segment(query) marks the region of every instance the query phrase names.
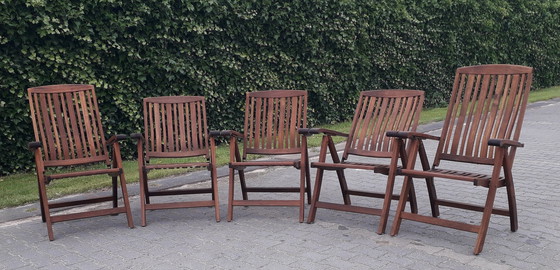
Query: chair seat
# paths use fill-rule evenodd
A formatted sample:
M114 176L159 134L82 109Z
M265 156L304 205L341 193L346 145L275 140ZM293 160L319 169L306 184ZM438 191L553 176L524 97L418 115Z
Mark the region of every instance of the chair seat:
M297 160L269 160L257 161L235 162L231 162L229 165L230 168L239 169L241 169L245 167L254 166L291 166L295 167L299 169L300 167L300 159L295 159Z
M491 180L491 176L486 174L474 173L455 170L443 169L439 168L435 168L425 171L419 170L401 169L396 172L400 175L406 175L414 177L422 178L429 177L437 177L457 180L473 182L474 185L488 187ZM499 177L498 182L498 187L502 187L505 186L505 177Z
M310 167L316 168L320 168L326 170L337 170L350 168L354 169L375 170L387 170L388 172L389 166L390 165L382 164L367 163L351 162L330 163L328 162L312 162Z

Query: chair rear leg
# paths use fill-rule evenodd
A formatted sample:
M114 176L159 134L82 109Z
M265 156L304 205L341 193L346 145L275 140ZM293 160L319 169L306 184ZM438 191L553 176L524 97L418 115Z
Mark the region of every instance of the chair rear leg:
M515 192L513 180L513 176L511 171L511 167L512 161L511 163L509 159L507 153L505 154L503 161L503 165L504 176L506 184L506 188L508 201L509 210L510 224L510 228L512 232L517 231L518 227L517 209L516 202Z
M117 176L112 176L112 188L113 204L113 208L117 208L118 206L118 185Z
M49 240L52 241L54 240L54 235L52 225L53 224L51 220L50 212L46 190L46 185L43 178L39 176L39 196L41 201L42 209L42 213L44 213L44 216L47 227L48 235Z
M133 218L132 216L130 204L127 190L125 177L124 172L122 169L122 164L119 164L121 169L119 176L121 185L121 191L123 195L123 201L126 212L127 221L129 229L130 228L134 228Z
M38 184L39 194L39 199L41 214L43 224L45 221L46 223L46 216L44 206L42 194L42 192L40 192L41 188L40 184Z
M239 169L238 172L240 180L242 195L243 200L248 200L248 196L246 183L245 178L244 171L243 169Z
M427 188L428 192L432 214L433 217L437 217L440 215L439 212L439 206L437 202L437 195L433 177L429 177L425 179L426 181ZM422 167L424 171L430 170L430 166L429 163L423 142L420 142L419 147L419 154Z
M323 177L324 170L319 168L318 168L316 172L316 177L314 189L313 198L312 196L311 206L309 210L309 213L307 221L309 224L314 222L317 210L316 203L318 202L320 195Z
M299 194L300 192L299 205L300 209L299 210L299 221L300 223L304 222L305 216L304 218L305 212L304 214L305 208L305 199L306 191L307 173L308 175L306 168L308 167L304 164L304 167L300 169L300 185ZM307 163L305 162L304 162L303 163Z
M145 173L143 168L140 168L140 193L141 215L141 226L144 227L147 225L146 210L146 204L149 204L149 194L147 182L147 174Z
M229 183L228 194L228 202L227 221L229 222L232 220L233 216L233 210L234 190L234 174L235 172L233 168L229 168L229 178L228 185ZM241 170L240 172L240 179L241 177Z
M220 211L218 190L217 175L217 171L215 165L212 165L211 175L212 181L211 180L212 196L212 200L214 201L215 213L216 222L220 222Z
M305 180L306 182L305 191L307 195L307 198L308 204L311 204L312 197L312 193L310 177L310 166L309 161L310 160L306 159L305 166L306 171L305 174Z
M411 213L418 213L418 207L417 202L414 185L413 178L410 178L409 182L409 192L408 199L410 202Z

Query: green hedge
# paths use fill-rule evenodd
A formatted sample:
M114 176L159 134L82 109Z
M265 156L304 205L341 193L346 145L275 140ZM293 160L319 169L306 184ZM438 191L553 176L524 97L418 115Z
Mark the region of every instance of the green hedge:
M26 142L33 140L25 89L32 86L66 83L86 83L95 84L107 133L127 133L140 131L141 98L149 96L174 95L205 95L208 101L209 124L212 129L240 129L245 92L269 89L304 89L310 91L310 124L341 121L351 117L357 93L362 90L386 88L413 88L427 91L427 106L441 105L447 101L455 67L485 63L508 63L535 66L535 88L560 84L560 1L544 0L385 0L373 1L327 0L276 1L266 0L91 0L3 0L0 4L0 117L1 124L0 157L0 175L31 168L31 155L26 149ZM129 158L134 148L126 146L125 153Z

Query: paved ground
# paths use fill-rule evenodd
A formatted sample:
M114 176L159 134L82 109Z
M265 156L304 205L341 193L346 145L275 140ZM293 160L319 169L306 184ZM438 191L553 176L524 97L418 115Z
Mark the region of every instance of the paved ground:
M108 268L209 269L213 268L270 269L469 269L558 269L560 264L560 201L557 177L560 173L557 136L560 132L560 99L531 105L527 113L521 139L527 147L518 150L514 171L519 212L519 232L509 232L509 221L506 217L493 216L483 252L477 256L471 255L476 234L407 221L403 221L399 236L377 235L374 231L379 221L378 217L319 209L315 224L297 223L297 208L277 207L237 207L233 222L225 222L227 178L220 178L219 183L223 222L218 223L214 221L212 208L166 210L148 212L148 227L139 227L139 196L131 196L136 229L127 229L124 215L103 217L54 224L55 242L48 241L46 227L36 215L36 205L0 210L0 269L103 269ZM438 184L438 195L443 198L461 198L466 201L481 202L485 189L458 183ZM255 184L272 184L280 180L297 182L298 171L291 169L277 169L251 171L248 182ZM360 188L378 190L384 189L384 177L354 170L347 172L349 185ZM341 202L335 173L327 173L322 194L323 199ZM477 221L480 215L442 208L442 216ZM420 212L428 212L429 208L422 183L417 181ZM380 200L353 199L356 204L381 204ZM497 205L505 205L505 191L498 192ZM429 154L434 145L427 145ZM432 134L439 134L440 130L433 130ZM191 185L205 185L208 183L196 183ZM458 189L467 191L459 194Z

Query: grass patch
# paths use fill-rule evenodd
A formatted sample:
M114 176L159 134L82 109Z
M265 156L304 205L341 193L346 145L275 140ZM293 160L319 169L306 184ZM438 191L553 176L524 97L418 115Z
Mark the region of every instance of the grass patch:
M38 200L38 187L36 177L34 173L19 173L6 176L0 177L0 208L12 207L36 201ZM110 188L111 178L106 175L93 176L56 180L49 185L48 194L49 198L54 198L72 194L104 189ZM560 97L560 86L532 91L529 98L529 102L535 102ZM447 108L432 108L423 110L420 119L421 124L444 120ZM123 164L127 183L134 183L139 181L138 168L137 161L124 161ZM154 179L186 173L189 169L170 169L168 170L155 170L149 173L149 179ZM218 165L223 166L229 162L229 145L222 145L217 148ZM347 133L350 128L351 122L343 122L335 124L321 126L321 127L335 130ZM309 147L315 147L320 145L321 140L321 136L312 136L307 138ZM335 137L333 138L337 143L343 141L345 137ZM161 160L153 159L150 163L156 163L161 162Z

